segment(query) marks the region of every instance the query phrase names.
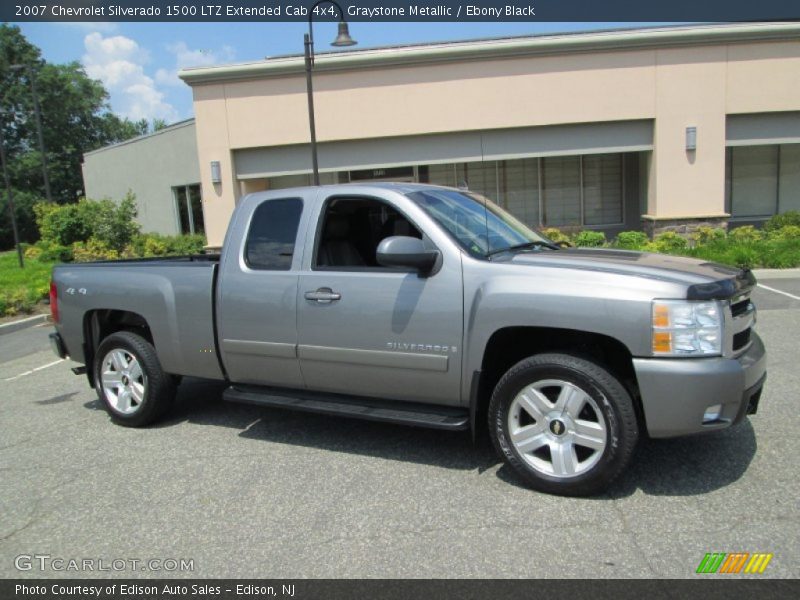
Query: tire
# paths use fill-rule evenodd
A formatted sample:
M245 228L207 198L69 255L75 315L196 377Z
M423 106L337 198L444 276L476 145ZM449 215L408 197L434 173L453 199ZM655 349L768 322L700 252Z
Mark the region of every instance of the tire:
M514 365L499 381L492 395L488 413L490 435L497 451L505 461L531 488L548 493L567 496L584 496L596 494L606 489L628 464L638 439L639 432L633 401L624 386L606 369L593 361L566 354L549 353L532 356Z
M95 385L99 397L113 421L121 425L131 427L140 427L153 423L166 413L174 401L176 390L174 379L163 371L154 348L147 340L132 332L123 331L112 334L102 341L96 353L94 363Z

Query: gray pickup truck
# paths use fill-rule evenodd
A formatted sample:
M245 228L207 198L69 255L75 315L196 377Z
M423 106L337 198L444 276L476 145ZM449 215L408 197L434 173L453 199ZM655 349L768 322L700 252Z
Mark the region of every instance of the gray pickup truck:
M500 455L532 488L556 494L585 495L600 492L627 466L640 435L663 438L728 428L756 411L766 375L765 348L753 328L757 314L749 297L756 283L752 273L691 259L620 250L562 248L533 231L496 205L468 191L426 185L380 183L301 188L257 193L243 198L232 217L221 255L56 266L50 297L56 330L50 337L56 354L78 362L114 421L131 427L149 424L169 410L182 375L226 381L225 400L448 430L486 427Z

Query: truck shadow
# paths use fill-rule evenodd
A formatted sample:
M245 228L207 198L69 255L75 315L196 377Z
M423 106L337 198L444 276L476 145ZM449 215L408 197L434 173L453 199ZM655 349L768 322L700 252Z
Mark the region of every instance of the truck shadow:
M479 434L475 444L468 432L447 432L253 406L228 403L221 400L224 384L187 378L179 388L178 401L167 419L155 427L170 427L182 422L238 430L239 437L250 440L292 445L481 473L494 469L497 477L512 485L526 487L520 478L497 457L486 432ZM755 433L749 421L745 421L735 428L703 435L669 440L642 439L627 471L616 481L608 492L595 498L602 499L626 497L639 490L649 495L678 496L701 495L727 486L743 477L757 450Z

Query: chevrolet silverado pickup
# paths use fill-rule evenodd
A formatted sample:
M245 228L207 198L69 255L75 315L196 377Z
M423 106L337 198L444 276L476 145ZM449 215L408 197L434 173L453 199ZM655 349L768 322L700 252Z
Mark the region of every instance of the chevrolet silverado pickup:
M62 265L54 268L50 300L56 331L50 338L56 354L77 361L115 423L135 427L150 424L168 411L182 376L225 381L225 400L448 430L486 428L499 454L533 489L564 495L591 495L607 487L628 465L640 435L662 438L720 430L756 412L766 375L765 348L754 330L756 312L750 296L756 279L747 271L691 259L621 250L563 248L535 232L490 201L469 191L418 184L376 183L365 185L339 185L260 192L244 197L234 212L220 255Z

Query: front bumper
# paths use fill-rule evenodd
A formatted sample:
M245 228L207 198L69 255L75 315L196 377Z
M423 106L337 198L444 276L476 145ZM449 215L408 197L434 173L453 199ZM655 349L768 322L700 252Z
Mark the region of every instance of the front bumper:
M766 375L766 354L764 346L758 335L753 331L751 338L752 342L746 352L736 358L665 359L657 358L634 358L633 362L639 387L646 426L651 437L658 438L674 437L725 428L737 423L747 414L753 414L757 408ZM718 418L704 424L704 415L709 406L719 404L723 407Z

